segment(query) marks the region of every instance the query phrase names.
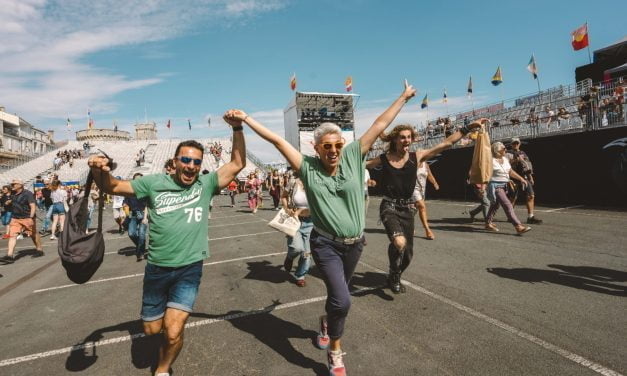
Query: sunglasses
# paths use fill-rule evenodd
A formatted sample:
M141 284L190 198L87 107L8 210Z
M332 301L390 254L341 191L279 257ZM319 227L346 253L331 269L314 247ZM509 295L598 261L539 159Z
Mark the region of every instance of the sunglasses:
M332 150L330 149L334 146L336 150L340 150L343 148L344 144L344 142L338 142L336 143L323 143L321 144L324 149L327 150Z
M202 163L202 159L194 159L189 157L183 156L179 157L177 157L178 160L184 164L188 164L193 161L194 165L196 166L200 166Z

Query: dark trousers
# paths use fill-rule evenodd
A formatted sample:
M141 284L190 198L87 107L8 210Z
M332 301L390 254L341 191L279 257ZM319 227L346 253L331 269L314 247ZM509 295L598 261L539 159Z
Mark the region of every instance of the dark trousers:
M351 245L347 245L331 240L320 235L314 230L311 233L310 243L312 256L323 277L327 290L327 298L325 308L327 315L328 334L331 339L338 339L342 336L346 319L351 305L349 286L349 282L355 270L362 253L363 245L363 236L361 241Z
M380 218L386 230L390 243L388 247L389 267L390 273L402 273L409 265L413 257L414 220L416 209L412 206L400 206L383 199L380 206ZM405 249L401 252L394 246L393 241L395 237L403 234L406 240L406 244Z

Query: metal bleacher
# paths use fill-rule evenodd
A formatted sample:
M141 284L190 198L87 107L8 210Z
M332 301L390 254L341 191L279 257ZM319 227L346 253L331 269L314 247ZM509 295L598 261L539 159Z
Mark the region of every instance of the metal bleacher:
M163 172L163 168L166 161L173 157L177 146L182 141L178 139L171 140L115 141L90 141L90 153L94 154L102 150L117 161L117 167L113 174L124 179L129 179L137 172L147 175ZM33 183L37 175L46 176L55 172L61 181L78 181L82 184L86 179L88 172L87 158L81 159L75 159L72 168L68 163L64 164L56 171L53 167L53 161L58 151L82 149L84 141L69 141L64 147L57 149L9 170L1 171L0 176L0 184L7 184L13 179L22 179L28 188ZM206 147L201 170L215 171L230 160L230 154L232 146L231 139L202 139L196 140ZM249 172L263 168L254 156L247 159L247 165L237 178L244 179ZM217 159L209 153L209 145L215 142L221 143L223 150L221 156ZM138 167L135 158L138 152L142 148L146 151L144 164Z

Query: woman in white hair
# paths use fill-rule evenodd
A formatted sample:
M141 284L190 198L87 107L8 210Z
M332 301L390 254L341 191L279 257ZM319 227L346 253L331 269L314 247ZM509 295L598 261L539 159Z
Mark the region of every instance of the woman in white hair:
M303 155L285 140L265 127L241 110L226 111L225 118L227 122L242 121L260 136L274 145L283 155L294 170L299 172L305 189L311 217L314 226L310 241L311 254L322 275L327 288L326 315L320 318L320 331L317 337L317 344L319 348L327 350L330 375L346 375L340 344L346 318L351 304L348 285L362 252L364 239L363 232L365 225L365 207L363 185L365 168L364 157L378 136L387 128L409 99L415 96L416 90L406 82L404 90L388 109L382 113L360 139L346 145L338 125L331 123L323 123L314 130L314 147L317 157Z
M503 143L499 142L492 143L493 165L493 173L487 188L487 196L491 204L485 220L485 226L486 230L496 232L500 230L493 224L494 216L499 207L502 206L509 222L513 224L519 236L532 229L522 224L515 214L514 209L507 196L507 190L508 184L511 178L518 180L522 183L524 189L529 183L512 169L507 157L505 157L506 149Z

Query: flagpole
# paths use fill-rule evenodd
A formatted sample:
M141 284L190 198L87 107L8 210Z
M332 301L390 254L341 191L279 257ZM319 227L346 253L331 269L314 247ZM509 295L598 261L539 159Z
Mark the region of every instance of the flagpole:
M539 79L539 77L536 73L536 79L538 88L538 92L541 92L541 89Z
M586 21L586 34L588 39L588 43L587 47L589 58L589 63L592 64L592 61L590 49L589 35L589 31L588 22Z

